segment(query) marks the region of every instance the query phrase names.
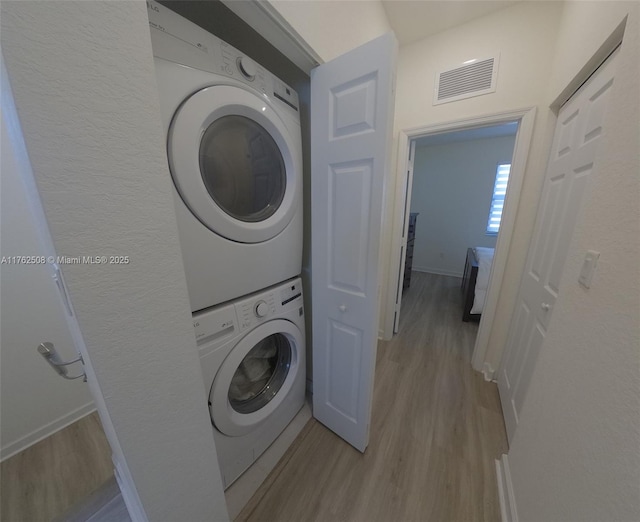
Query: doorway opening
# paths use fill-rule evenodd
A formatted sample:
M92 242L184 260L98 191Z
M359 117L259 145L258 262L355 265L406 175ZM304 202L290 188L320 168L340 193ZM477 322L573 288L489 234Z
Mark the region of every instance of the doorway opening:
M389 337L398 330L401 311L403 289L411 284L411 271L432 273L442 277L458 277L457 283L463 287L463 276L473 269L474 286L464 277L471 300L467 310L460 309L460 318L480 320L472 360L473 368L483 372L488 380L493 379L494 371L484 360L513 229L529 144L531 139L535 109L531 108L474 119L402 131L399 137L398 170L392 241L392 254L384 319L384 330ZM481 279L477 303L473 303L477 279ZM505 171L509 174L507 187L503 187Z

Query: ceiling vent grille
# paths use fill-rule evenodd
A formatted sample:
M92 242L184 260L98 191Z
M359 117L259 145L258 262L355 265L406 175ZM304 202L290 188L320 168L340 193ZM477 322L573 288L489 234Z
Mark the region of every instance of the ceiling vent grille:
M463 99L495 92L496 86L498 63L498 55L487 59L477 60L471 63L449 70L437 73L435 83L436 87L434 95L434 105L455 101Z

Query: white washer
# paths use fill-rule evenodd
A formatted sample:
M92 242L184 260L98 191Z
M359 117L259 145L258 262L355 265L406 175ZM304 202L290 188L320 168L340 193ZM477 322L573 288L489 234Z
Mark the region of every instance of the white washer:
M192 310L197 311L263 289L300 274L302 261L302 151L298 97L294 90L234 48L160 4L147 2L161 110L167 141L167 154L173 182L178 229Z
M301 279L297 278L262 292L194 315L193 320L200 355L218 457L225 488L238 478L274 441L302 408L305 396L305 328Z

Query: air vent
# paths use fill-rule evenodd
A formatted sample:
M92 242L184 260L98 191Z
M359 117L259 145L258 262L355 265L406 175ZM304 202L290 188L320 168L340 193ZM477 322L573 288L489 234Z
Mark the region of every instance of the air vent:
M453 69L441 72L436 75L436 87L433 104L435 105L454 101L495 92L496 86L498 60L498 56L475 61Z

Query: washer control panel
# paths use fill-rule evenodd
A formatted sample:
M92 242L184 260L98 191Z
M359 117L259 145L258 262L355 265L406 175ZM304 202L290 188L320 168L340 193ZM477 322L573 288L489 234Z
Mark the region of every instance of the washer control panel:
M241 302L236 305L237 312L240 324L240 331L265 321L277 311L275 295L274 292L266 292L247 299Z
M252 295L237 301L217 306L210 309L193 314L193 325L197 343L201 350L208 350L230 337L243 332L271 319L275 316L294 309L299 310L299 314L303 316L302 281L298 278Z
M255 306L254 310L257 317L264 317L268 314L269 310L269 307L265 300L260 300Z
M236 308L232 305L227 305L193 315L193 325L197 344L200 345L227 337L237 331L238 327L236 315Z
M292 281L289 285L283 286L280 290L280 302L281 306L286 306L290 303L295 301L302 296L302 284L300 279Z

